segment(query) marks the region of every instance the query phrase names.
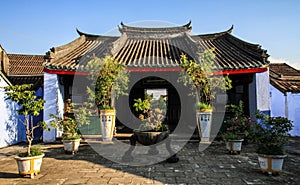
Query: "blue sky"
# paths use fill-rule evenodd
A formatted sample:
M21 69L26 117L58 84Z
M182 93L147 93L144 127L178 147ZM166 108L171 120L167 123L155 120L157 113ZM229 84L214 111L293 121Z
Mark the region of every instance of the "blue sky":
M220 0L150 0L146 1L138 0L125 1L119 0L108 0L104 1L94 0L77 1L75 0L50 0L52 1L30 0L25 1L17 0L7 0L5 1L0 1L0 43L5 50L9 53L45 54L50 48L65 44L77 38L76 28L84 32L96 34L104 34L113 29L117 28L121 21L127 24L135 22L151 20L164 21L180 25L186 24L191 19L194 34L212 33L226 30L234 25L233 35L248 42L260 44L271 56L271 61L276 62L281 62L285 61L294 67L300 69L300 1L294 0L238 0L240 1Z

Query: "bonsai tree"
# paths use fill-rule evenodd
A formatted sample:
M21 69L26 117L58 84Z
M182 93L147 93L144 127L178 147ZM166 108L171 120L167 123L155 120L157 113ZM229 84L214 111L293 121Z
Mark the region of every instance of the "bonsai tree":
M74 105L73 104L69 98L66 103L67 103L66 109L64 115L64 117L62 118L56 115L52 114L50 114L50 117L54 118L52 119L54 120L50 121L52 127L57 128L63 131L63 135L62 139L65 140L71 140L78 139L81 137L79 133L79 126L84 122L80 122L76 121L73 110Z
M128 88L128 84L129 80L125 65L116 60L109 56L104 57L106 58L98 58L96 57L88 62L86 68L90 73L89 77L88 77L91 82L91 86L87 88L87 93L89 97L89 107L93 106L92 101L96 104L97 108L104 109L113 109L114 105L114 100L118 98L119 95L127 95L126 91Z
M166 131L168 130L168 126L164 124L163 123L165 117L166 111L166 103L165 98L161 97L157 100L153 99L153 97L147 94L146 93L144 100L141 99L141 98L133 100L136 102L133 105L133 106L137 112L140 112L139 117L139 118L142 122L142 123L139 127L140 132L141 131Z
M39 127L41 127L44 129L50 130L50 129L44 121L40 122L36 125L33 125L33 117L38 116L40 113L44 108L44 106L45 100L36 97L35 92L32 88L32 84L22 84L24 85L20 85L10 86L4 87L5 91L6 96L7 94L6 100L11 100L15 102L19 105L18 114L22 116L23 116L24 120L21 120L25 127L26 135L27 143L28 141L27 152L25 153L19 154L19 156L26 157L41 155L41 153L40 149L35 148L31 148L33 139L34 139L34 130Z
M134 100L135 102L133 106L137 112L140 112L139 117L139 118L142 122L142 123L139 127L140 132L141 131L166 131L168 130L168 126L164 124L163 125L164 118L165 120L166 108L166 103L165 98L161 97L157 100L153 99L153 97L147 94L146 93L144 100L140 98Z
M245 115L243 110L244 108L243 101L240 101L238 105L228 105L227 108L227 112L229 112L233 115L228 119L223 122L225 129L224 134L223 132L223 137L226 141L231 140L250 139L251 135L253 132L253 125L252 121L250 117Z
M261 112L257 111L255 114L257 119L258 119L258 123L255 126L254 134L253 137L258 146L257 149L257 153L259 154L272 155L283 155L284 153L283 147L288 141L289 132L292 128L292 121L288 120L287 118L281 117L273 117L266 115Z
M182 82L186 86L190 85L192 90L195 91L198 97L199 103L196 103L197 109L212 109L212 103L215 98L217 92L221 90L227 90L231 88L231 81L228 76L223 77L217 76L213 73L216 69L214 61L215 56L214 49L210 49L203 52L200 56L200 60L199 64L195 61L188 59L187 55L181 54L181 61L180 66L185 70L181 72L178 82Z

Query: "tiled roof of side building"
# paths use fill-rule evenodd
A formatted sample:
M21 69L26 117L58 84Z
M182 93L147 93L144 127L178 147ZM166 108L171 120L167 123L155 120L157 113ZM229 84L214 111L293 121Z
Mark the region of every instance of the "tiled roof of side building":
M15 54L7 54L7 55L9 59L8 67L6 73L7 77L13 85L29 84L33 84L34 88L38 88L42 86L43 84L43 73L44 69L43 64L45 61L45 56L43 55L35 55Z
M44 66L49 69L54 70L58 70L71 71L84 69L85 64L91 57L95 56L102 57L106 55L111 55L115 58L124 63L129 67L172 67L179 66L180 56L183 53L194 59L204 50L214 48L216 56L216 66L221 70L227 70L246 69L266 67L269 63L267 59L269 55L259 45L251 44L234 37L231 33L233 27L226 31L212 34L196 35L190 35L191 28L190 23L179 27L156 28L143 28L127 26L122 23L119 29L121 33L121 37L100 36L88 34L78 31L80 37L73 41L63 46L52 48L47 54L47 61Z
M289 92L296 93L300 93L300 71L292 67L285 63L271 63L269 67L270 71L270 83L276 88L283 93Z
M34 55L14 54L7 54L9 59L9 64L8 71L6 72L8 76L17 76L22 75L29 76L27 75L36 76L43 75L43 63L45 62L44 57L44 55Z

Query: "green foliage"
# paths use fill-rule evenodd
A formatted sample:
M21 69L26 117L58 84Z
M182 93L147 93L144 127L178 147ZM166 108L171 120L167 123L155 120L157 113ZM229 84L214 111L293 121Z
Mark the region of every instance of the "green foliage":
M73 111L74 106L70 99L68 99L66 103L67 103L66 109L64 115L64 117L62 118L56 115L52 114L50 114L50 117L54 119L50 121L52 127L56 128L63 131L63 140L67 140L80 139L79 128L82 124L89 124L89 119L87 119L87 115L90 115L86 112L83 112L76 114L76 120L74 114L74 109ZM83 109L80 110L83 111Z
M147 113L149 111L151 104L152 97L148 95L145 95L145 96L144 100L140 99L142 98L134 99L135 104L134 102L133 106L134 107L136 111L142 111L142 113Z
M105 58L95 58L88 62L86 69L90 72L89 79L91 82L91 87L87 87L87 93L89 96L89 100L90 102L94 101L98 108L100 106L105 109L110 109L113 107L112 102L114 98L118 99L119 95L127 95L126 91L128 88L129 77L128 79L129 74L127 73L125 65L110 57L106 56Z
M253 140L257 143L258 146L257 151L259 154L274 155L280 155L284 154L283 147L283 145L287 143L288 141L288 136L290 136L289 132L292 128L293 127L292 122L286 118L282 117L273 117L266 115L259 111L256 111L255 115L258 120L258 122L255 126L255 131L253 136Z
M64 140L68 140L72 138L80 138L79 132L78 130L78 126L75 119L74 118L65 116L66 117L62 118L53 114L50 114L50 117L54 119L50 121L50 122L53 127L63 131L63 138Z
M27 116L28 115L38 116L40 112L40 111L44 109L44 106L45 100L41 99L37 99L35 95L35 91L30 88L32 88L32 84L23 84L25 85L20 85L10 86L4 87L7 96L6 100L11 100L17 103L20 107L19 111L18 109L18 114L21 115Z
M224 140L226 141L233 140L239 140L244 139L244 136L241 134L237 134L230 132L224 132L226 133L222 133L224 134L222 135Z
M238 105L228 105L227 108L227 112L233 115L228 119L223 122L224 125L226 129L225 133L223 133L223 137L226 141L229 137L237 137L237 138L242 136L243 138L248 140L251 139L251 135L253 134L253 123L250 117L246 116L244 113L244 106L242 101L240 101Z
M35 94L36 93L32 88L32 84L24 84L22 85L17 85L4 87L5 92L6 96L6 100L11 100L17 103L19 106L18 114L24 116L24 121L23 123L26 129L26 138L28 142L27 152L27 156L30 156L32 141L34 138L34 130L38 127L42 127L42 129L50 130L50 129L45 122L40 122L35 126L33 126L32 119L34 117L39 115L40 113L44 108L44 106L45 100L36 97Z
M204 110L212 110L213 109L212 105L202 102L198 102L197 104L196 102L196 109L199 110L203 111Z
M27 154L27 152L21 153L18 154L19 157L30 157L42 155L43 151L42 153L41 147L35 146L34 146L30 148L30 155Z
M224 91L232 88L231 81L228 76L218 76L213 74L216 69L214 62L215 56L214 49L210 49L203 52L200 56L200 64L199 64L192 60L189 60L185 54L181 55L181 61L180 66L185 70L181 72L178 82L182 82L186 86L190 86L192 90L196 90L198 97L199 101L211 105L213 100L214 100L217 92L220 91Z
M166 100L162 97L161 96L159 100L154 100L152 96L146 94L144 100L140 99L142 98L136 99L134 100L135 102L133 106L134 107L136 111L140 111L141 112L139 116L139 118L143 123L140 125L139 130L144 131L166 131L168 130L168 126L162 123L165 117L166 111Z

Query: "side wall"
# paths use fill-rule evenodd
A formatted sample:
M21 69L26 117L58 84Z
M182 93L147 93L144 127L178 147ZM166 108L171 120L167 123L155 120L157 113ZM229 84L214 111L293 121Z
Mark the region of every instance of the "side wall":
M294 126L290 134L294 136L300 136L300 94L286 93L286 96L272 85L270 85L271 105L271 116L275 117L280 116L285 117L292 121L293 121L293 126Z
M253 80L252 83L249 84L249 106L250 114L252 118L254 117L253 114L256 110L259 110L265 113L266 114L270 115L270 90L269 83L270 85L269 75L269 71L265 71L267 72L258 73L254 74Z
M19 121L19 117L17 113L17 105L9 100L5 100L5 95L6 97L3 87L9 86L1 76L0 75L0 108L1 112L0 121L0 132L1 130L0 139L0 148L8 146L26 140L25 133L25 128L23 124Z
M271 110L271 116L281 116L285 117L286 115L286 109L285 98L284 94L274 87L275 86L270 85L270 92Z
M293 126L294 126L290 134L294 136L300 136L300 94L287 93L287 99L288 109L288 113L287 117L292 121L293 121Z
M44 99L46 102L44 106L45 107L44 112L44 121L49 125L50 125L51 117L48 115L53 114L61 116L62 116L63 112L64 105L63 98L63 93L62 95L63 90L60 87L58 79L58 76L55 74L44 73ZM56 140L56 129L52 129L51 131L44 131L43 134L43 142L55 142Z

